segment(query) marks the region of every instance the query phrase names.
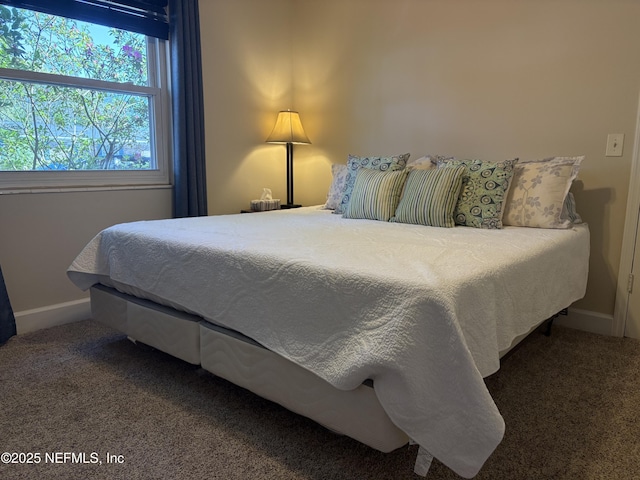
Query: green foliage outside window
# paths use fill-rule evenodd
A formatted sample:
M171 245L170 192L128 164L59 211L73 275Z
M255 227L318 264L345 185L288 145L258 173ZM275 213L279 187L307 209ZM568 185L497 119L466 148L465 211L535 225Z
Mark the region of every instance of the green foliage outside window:
M0 171L69 170L136 170L153 168L150 127L150 98L142 92L126 92L128 86L148 86L146 36L138 34L30 11L0 6L0 68L13 75L0 73ZM88 85L75 79L90 79L102 82Z

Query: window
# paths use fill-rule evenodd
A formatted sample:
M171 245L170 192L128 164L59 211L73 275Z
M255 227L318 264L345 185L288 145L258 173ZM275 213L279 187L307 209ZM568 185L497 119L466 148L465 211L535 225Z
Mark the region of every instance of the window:
M84 186L136 184L169 184L168 154L170 146L170 128L167 85L165 41L139 33L30 10L0 6L0 188Z

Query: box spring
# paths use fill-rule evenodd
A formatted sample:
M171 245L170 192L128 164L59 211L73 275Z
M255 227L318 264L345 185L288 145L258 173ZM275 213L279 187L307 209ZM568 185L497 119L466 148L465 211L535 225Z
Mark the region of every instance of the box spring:
M193 364L199 364L206 370L239 386L245 388L294 412L307 417L338 433L346 435L382 452L389 452L407 443L410 439L390 421L376 397L374 388L370 382L350 391L339 390L311 372L272 352L244 335L206 321L199 317L119 292L103 285L94 285L91 289L91 306L94 319L124 333L133 340L146 344Z

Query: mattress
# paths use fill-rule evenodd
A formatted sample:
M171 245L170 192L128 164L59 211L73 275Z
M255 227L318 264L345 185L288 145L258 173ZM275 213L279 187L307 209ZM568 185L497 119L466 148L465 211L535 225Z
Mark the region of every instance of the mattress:
M349 220L314 207L290 211L133 223L113 227L102 232L86 247L69 269L69 277L82 289L104 280L119 289L193 313L208 321L236 330L341 390L354 390L367 379L373 379L377 398L393 423L430 453L463 476L473 476L503 437L504 423L481 378L499 369L499 354L517 337L584 295L588 267L589 233L586 224L561 231L510 227L495 231L466 228L444 229L361 220Z

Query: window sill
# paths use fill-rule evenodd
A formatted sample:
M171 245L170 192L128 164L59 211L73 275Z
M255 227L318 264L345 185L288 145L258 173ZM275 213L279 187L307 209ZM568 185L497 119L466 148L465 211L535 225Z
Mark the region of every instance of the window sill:
M0 195L30 194L53 193L73 193L99 191L111 191L134 190L144 190L167 189L173 188L173 185L167 184L152 184L148 185L124 185L102 186L89 186L67 187L18 188L8 189L0 189Z

